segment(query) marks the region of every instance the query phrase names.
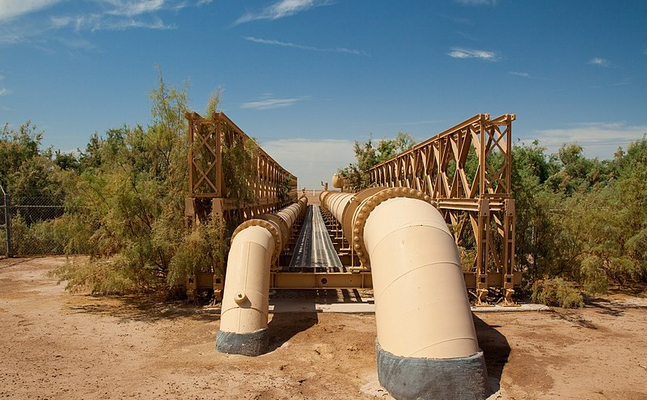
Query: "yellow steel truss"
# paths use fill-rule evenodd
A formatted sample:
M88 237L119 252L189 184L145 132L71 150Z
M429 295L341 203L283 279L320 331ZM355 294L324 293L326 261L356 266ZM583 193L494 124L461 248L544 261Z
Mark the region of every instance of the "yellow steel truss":
M492 120L488 114L479 114L370 169L371 180L376 186L393 187L403 186L426 192L454 229L456 241L461 246L473 241L476 251L471 257L471 270L465 272L474 276L478 299L484 300L490 288L503 288L509 302L515 285L520 283L520 273L514 271L514 227L515 215L514 200L511 194L511 169L512 123L515 119L515 114L506 114ZM503 279L489 279L499 276Z

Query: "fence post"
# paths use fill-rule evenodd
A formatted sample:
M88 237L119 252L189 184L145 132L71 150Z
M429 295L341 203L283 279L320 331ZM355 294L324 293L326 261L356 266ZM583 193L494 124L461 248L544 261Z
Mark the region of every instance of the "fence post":
M10 195L3 190L4 196L4 210L5 220L6 242L6 254L7 258L13 257L11 232L12 234L11 221L11 199Z

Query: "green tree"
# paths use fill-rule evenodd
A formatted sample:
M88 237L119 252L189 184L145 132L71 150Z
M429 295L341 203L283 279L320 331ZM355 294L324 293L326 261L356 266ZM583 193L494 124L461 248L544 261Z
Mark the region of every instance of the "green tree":
M69 202L78 212L73 216L76 222L87 229L79 229L70 243L87 243L91 257L88 263L68 264L58 270L59 275L68 281L70 288L89 289L96 293L119 293L149 289L157 291L183 283L187 275L224 267L230 234L230 224L212 216L188 231L185 226L184 203L188 194L187 137L187 88L170 88L160 76L158 87L151 92L152 108L152 123L146 127L124 127L108 130L104 137L94 134L80 158L81 173ZM249 184L255 175L257 145L252 139L224 145L223 154L223 171L229 197L242 205L255 201ZM214 92L209 102L210 115L215 114L220 92Z
M555 231L552 225L551 212L557 202L557 198L552 192L545 189L544 184L552 173L558 166L550 162L545 152L545 148L539 145L539 141L534 141L530 146L522 145L514 145L512 153L512 191L515 199L516 213L516 262L525 272L526 279L533 281L543 276L552 266L552 259L554 255L554 242Z
M71 286L88 287L95 292L105 293L158 288L166 284L170 266L185 233L183 210L187 189L187 152L186 133L187 89L169 87L160 75L159 87L151 92L153 122L149 126L123 127L107 131L105 139L94 135L80 159L82 172L69 202L79 210L77 216L88 229L77 233L75 241L88 241L92 258L88 265L67 267L58 272L69 281ZM85 272L96 269L96 274Z
M369 171L372 167L397 155L398 154L411 148L415 145L415 139L408 132L399 131L395 139L390 139L386 138L379 141L376 147L371 136L366 143L355 142L354 147L356 162L342 169L338 169L338 173L344 180L344 185L345 189L356 192L369 187L371 183L370 180Z
M11 129L7 123L0 133L0 182L8 193L12 195L14 203L19 203L38 196L41 201L48 203L61 203L65 196L65 186L63 182L67 181L67 176L53 159L52 149L42 149L43 132L38 130L35 125L29 121L19 127L18 131Z

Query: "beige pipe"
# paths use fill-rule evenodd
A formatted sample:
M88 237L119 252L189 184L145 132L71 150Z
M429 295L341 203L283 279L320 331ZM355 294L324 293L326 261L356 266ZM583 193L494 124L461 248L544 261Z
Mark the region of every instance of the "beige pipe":
M343 226L348 239L365 266L371 266L376 309L378 376L381 384L398 400L419 399L458 399L479 400L486 397L488 386L483 354L479 349L456 244L442 216L423 193L407 188L374 189L358 193L342 208L338 196L328 195L323 197L325 205ZM345 209L339 218L339 208Z
M375 208L367 218L364 230L364 242L371 262L376 310L378 340L382 348L396 355L406 357L442 358L466 357L476 354L479 350L459 257L454 240L441 214L431 204L418 200L400 197L386 200Z
M269 306L268 297L271 259L276 245L273 235L265 226L251 226L238 233L232 243L229 253L224 293L222 304L220 331L239 333L240 334L254 332L266 328L267 324L267 310ZM236 266L245 266L241 268Z
M228 258L224 291L221 309L220 329L217 335L217 350L224 353L254 356L267 352L269 345L269 336L267 330L269 303L270 267L276 260L287 241L291 227L305 211L307 206L307 199L303 196L298 202L287 207L275 214L265 215L241 224L234 232Z
M339 221L343 220L342 219L343 212L348 203L352 200L353 194L345 193L334 192L329 195L326 199L330 205L328 208L332 215Z

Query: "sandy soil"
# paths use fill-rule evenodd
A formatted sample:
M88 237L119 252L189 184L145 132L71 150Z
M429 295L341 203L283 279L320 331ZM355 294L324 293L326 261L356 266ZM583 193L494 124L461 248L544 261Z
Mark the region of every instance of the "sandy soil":
M287 313L274 315L270 325L272 352L256 358L218 354L213 348L220 318L215 310L178 303L168 304L135 297L98 297L68 293L46 272L64 262L64 258L0 259L0 398L23 399L360 399L391 398L377 383L374 347L375 323L373 314ZM619 296L597 299L583 310L557 310L545 312L476 313L475 322L495 392L490 399L618 399L647 400L647 299Z

